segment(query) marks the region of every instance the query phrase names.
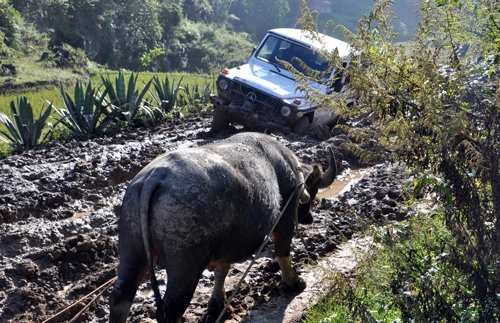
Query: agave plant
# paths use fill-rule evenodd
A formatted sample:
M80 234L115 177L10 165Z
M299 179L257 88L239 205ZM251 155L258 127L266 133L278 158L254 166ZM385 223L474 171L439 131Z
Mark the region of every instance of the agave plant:
M155 75L152 80L153 85L154 89L149 91L151 96L155 101L157 106L165 113L172 111L175 106L176 106L180 91L185 91L181 84L183 77L177 82L177 84L166 75L164 80L160 81L159 76Z
M42 106L38 120L34 120L33 109L27 97L25 96L17 100L17 104L11 101L10 106L13 122L3 113L0 112L0 121L6 126L7 131L0 130L0 133L4 136L0 136L0 140L1 140L14 146L19 153L34 147L42 141L46 139L47 135L51 133L49 130L42 139L42 131L47 126L52 127L47 121L51 114L53 107L51 103L45 111Z
M143 90L139 93L137 86L137 80L138 76L132 73L126 86L124 73L120 71L114 83L110 80L109 76L106 78L101 75L102 82L105 87L109 89L108 93L109 99L105 100L107 106L120 113L124 120L131 122L136 116L141 109L146 113L154 124L157 122L152 108L147 105L144 99L145 94L148 93L152 80L145 84Z
M55 109L61 117L58 121L65 125L69 129L75 133L85 134L88 135L98 133L105 126L115 118L114 112L105 105L105 100L109 87L105 89L103 93L96 94L96 89L92 87L91 81L88 83L85 91L83 84L77 81L74 91L73 97L61 87L61 93L65 109Z
M187 107L189 111L194 112L192 113L197 113L206 108L209 102L210 94L213 93L213 87L211 84L207 84L204 88L199 85L200 84L196 84L192 86L186 86L184 93L181 98L181 105Z

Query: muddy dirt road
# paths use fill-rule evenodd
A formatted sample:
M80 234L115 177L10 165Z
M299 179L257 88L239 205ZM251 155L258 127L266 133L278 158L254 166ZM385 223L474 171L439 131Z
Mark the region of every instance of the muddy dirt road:
M217 136L210 132L210 117L206 116L175 123L164 124L153 129L144 128L90 141L57 143L0 161L0 322L68 322L93 298L95 294L53 318L55 314L79 300L117 275L117 217L123 195L129 182L137 172L159 154L182 147L192 147L219 140L241 130L234 128L223 134ZM319 162L326 168L328 146L332 147L344 169L371 166L370 172L338 197L319 199L313 225L300 227L306 246L298 239L294 239L293 256L298 271L310 284L303 293L289 295L279 286L280 276L279 267L272 257L272 244L268 244L245 280L232 304L235 310L226 322L298 322L305 309L321 290L320 275L314 268L303 263L304 258L326 263L333 256L346 258L344 264L347 271L354 261L339 251L339 243L350 238L365 221L379 221L396 220L403 218L407 212L400 207L402 175L397 167L388 164L364 165L339 145L349 139L344 135L322 137L273 134L280 141L295 152L301 161L310 163ZM208 271L200 281L199 286L185 315L185 321L189 323L201 322L213 284L213 276ZM149 283L145 282L139 289L128 322L149 322L154 318L155 307ZM74 322L107 322L109 288L105 288L95 300ZM234 265L226 282L226 290L229 295L246 268L246 263ZM338 176L339 181L350 179L347 172ZM158 271L157 275L162 282L162 273Z

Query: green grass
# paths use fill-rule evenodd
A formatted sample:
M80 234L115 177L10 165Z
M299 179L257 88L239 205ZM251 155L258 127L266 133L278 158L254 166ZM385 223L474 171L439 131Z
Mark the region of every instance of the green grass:
M170 78L176 82L182 78L182 85L191 85L200 84L202 85L206 83L215 82L216 76L214 76L203 74L174 73L164 73L142 72L136 72L138 75L138 81L141 83L146 83L157 74L160 79L164 79L166 74ZM118 75L119 71L100 72L105 78L109 75L110 79L114 80ZM96 84L100 84L101 80L100 75L94 75L92 78L92 82ZM125 72L125 76L127 77L132 73Z
M16 93L12 93L0 94L0 112L7 114L10 118L10 102L12 101L16 102L18 97L27 96L37 114L43 105L47 106L47 101L51 102L57 107L62 107L62 99L60 89L57 84L52 85L51 89L42 88L38 90L30 89L26 91L20 91ZM141 72L138 78L139 84L147 83L154 75L158 75L160 79L164 79L166 74L167 76L176 82L182 78L182 86L193 86L197 84L203 86L215 82L215 77L208 75L187 74L179 73L157 73ZM98 86L102 83L100 74L91 77L93 86ZM109 76L112 81L117 77L118 73L114 71L112 72L103 72L102 74L105 78ZM65 87L63 84L63 89L71 94L72 94L74 90L75 79L73 84ZM131 73L125 73L127 82ZM88 81L83 83L86 85Z
M75 73L69 69L63 69L57 68L50 63L43 61L37 61L32 57L28 57L23 59L16 59L11 62L7 59L2 60L3 64L9 63L14 64L18 73L13 76L0 76L0 85L2 88L3 92L10 91L15 88L36 88L40 89L53 86L55 84L59 84L76 83L76 80L88 79L88 77L83 74Z
M441 213L425 214L420 213L405 221L381 227L375 227L367 231L365 235L372 236L374 243L367 250L357 255L358 262L355 274L347 276L332 268L324 269L325 278L330 289L323 294L321 299L307 314L304 323L353 323L376 322L386 323L407 322L448 322L449 315L461 322L477 322L477 305L473 299L468 299L467 295L471 295L471 289L467 281L447 259L448 255L455 249L455 239L446 227Z
M41 111L46 109L50 102L57 108L64 108L60 88L61 84L64 91L73 96L75 84L78 78L65 69L53 68L52 69L32 71L25 74L30 74L33 78L33 82L24 83L27 90L18 90L15 92L0 94L0 112L4 113L12 120L10 105L12 101L17 105L18 100L26 95L33 108L35 119L37 119ZM216 76L195 74L175 73L159 73L143 72L138 74L139 92L143 89L144 84L148 83L156 74L162 81L167 75L169 79L177 84L182 77L182 87L193 88L196 84L201 88L215 84ZM101 75L105 78L110 78L113 83L118 75L118 71L106 71L81 81L86 86L90 79L94 87L98 87L102 84ZM0 140L0 158L9 154L9 145ZM59 116L54 110L49 122L55 124ZM22 70L15 82L20 82L27 79ZM125 79L127 83L132 72L125 72ZM183 113L190 112L194 108L184 107ZM148 102L153 102L148 92L145 98ZM0 130L7 131L6 126L0 123ZM34 69L41 66L37 63L30 67Z
M353 279L333 268L323 268L327 283L330 288L322 297L318 303L310 309L303 323L362 323L369 322L392 323L397 321L401 316L401 312L393 304L390 286L391 278L394 274L386 259L382 257L387 251L372 245L368 251L353 250L357 255L358 265Z
M0 111L11 117L10 106L11 101L17 102L17 99L23 96L27 96L34 109L34 112L37 116L42 108L48 106L47 101L52 103L56 108L60 108L63 106L62 97L60 92L60 88L54 85L53 89L46 89L22 91L15 93L0 94ZM208 75L187 74L179 73L148 73L139 73L138 82L140 84L147 83L154 75L158 75L160 79L164 79L166 75L177 83L182 77L182 86L193 86L197 84L203 86L215 82L215 77ZM97 87L102 83L100 74L92 77L92 84ZM112 72L105 72L102 74L105 78L109 76L112 81L117 77L118 72ZM74 84L69 86L63 86L64 91L72 95L74 90ZM127 82L131 72L129 73L125 73L126 80ZM3 125L0 125L4 130Z
M27 95L31 104L36 109L36 113L38 113L41 107L48 105L44 98L45 98L50 102L52 102L56 105L61 102L62 98L60 94L60 90L58 88L50 89L46 89L38 91L32 90L24 92L17 93L5 94L0 95L0 112L7 114L10 118L10 105L11 101L17 102L17 99ZM74 88L74 86L71 87Z

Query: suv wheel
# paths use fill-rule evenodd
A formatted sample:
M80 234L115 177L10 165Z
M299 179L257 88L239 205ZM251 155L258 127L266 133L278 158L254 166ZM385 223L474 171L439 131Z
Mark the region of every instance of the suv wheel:
M309 119L307 116L302 116L292 127L292 131L297 134L300 135L304 135L307 130L309 127L310 126Z
M216 133L224 130L228 128L229 122L227 119L223 109L219 107L215 106L213 112L213 117L211 126L212 130L212 132Z

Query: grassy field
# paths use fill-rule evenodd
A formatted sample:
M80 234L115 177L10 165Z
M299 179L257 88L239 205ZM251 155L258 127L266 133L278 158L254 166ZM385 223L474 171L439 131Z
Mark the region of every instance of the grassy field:
M88 66L85 71L76 69L64 69L55 67L53 63L38 60L32 57L24 57L11 62L5 61L4 63L16 65L16 75L0 75L0 112L4 113L10 120L14 120L11 111L11 103L13 102L17 108L21 99L26 96L33 109L34 119L39 119L40 114L52 103L55 108L64 108L61 89L73 98L75 85L79 80L86 88L90 81L93 87L99 89L103 83L103 78L108 79L114 84L120 72L100 69L92 65ZM192 91L196 85L200 89L214 89L216 76L179 73L163 73L141 72L133 75L138 77L136 89L140 92L149 81L156 75L162 83L167 77L173 87L180 86ZM4 156L9 146L0 139L0 155ZM55 124L60 117L54 109L48 122ZM127 84L133 72L123 72ZM0 130L8 133L5 125L0 122ZM144 99L153 103L149 92Z
M62 107L62 103L61 88L55 84L52 89L47 89L43 87L40 89L30 89L26 91L21 91L13 93L0 94L0 111L11 117L10 104L13 100L15 104L20 97L27 96L37 115L43 107L47 107L49 101L57 108ZM166 76L173 82L177 84L181 81L182 86L193 86L197 84L204 87L209 84L214 82L215 77L207 75L203 75L176 73L155 73L146 72L138 74L138 84L145 84L157 74L160 80L164 80ZM105 72L105 73L93 76L91 80L93 86L98 87L102 84L101 75L114 81L119 72ZM62 86L63 90L71 95L73 94L74 86L77 80L75 78L73 85L67 86ZM127 82L132 73L125 73L125 78ZM89 81L83 81L86 86Z

